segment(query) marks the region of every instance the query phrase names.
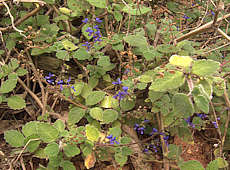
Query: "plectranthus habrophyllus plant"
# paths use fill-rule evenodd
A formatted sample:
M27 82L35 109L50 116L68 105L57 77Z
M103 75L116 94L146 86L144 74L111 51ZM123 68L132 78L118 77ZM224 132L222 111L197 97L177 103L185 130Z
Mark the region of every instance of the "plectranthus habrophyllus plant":
M102 39L102 37L100 29L98 25L96 24L92 26L87 28L86 31L85 29L86 34L87 32L89 37L92 36L93 40L92 42L87 41L86 40L82 46L85 46L88 52L91 48L92 48L94 43L102 41L101 37ZM90 21L89 20L88 17L87 19L86 17L85 19L81 21L86 24ZM100 18L96 18L95 21L97 23L102 23L102 20Z

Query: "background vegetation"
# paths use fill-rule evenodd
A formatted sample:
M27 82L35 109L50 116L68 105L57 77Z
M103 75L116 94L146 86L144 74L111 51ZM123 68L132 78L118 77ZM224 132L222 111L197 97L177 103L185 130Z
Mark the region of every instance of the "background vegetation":
M0 152L1 161L0 165L2 169L34 169L45 170L62 169L66 170L83 169L142 169L149 170L154 169L209 170L228 169L230 140L229 122L230 118L229 83L229 68L230 64L229 45L229 0L211 0L207 1L197 0L186 1L154 0L21 0L13 1L0 0L0 77L1 81L0 88L1 137Z

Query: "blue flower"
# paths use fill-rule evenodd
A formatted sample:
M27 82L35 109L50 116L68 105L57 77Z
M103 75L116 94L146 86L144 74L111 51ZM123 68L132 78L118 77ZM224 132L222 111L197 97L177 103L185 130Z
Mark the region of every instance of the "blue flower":
M140 124L135 124L134 126L134 130L138 132L136 133L140 133L142 136L144 133L145 127L138 125Z
M149 123L151 121L147 119L146 119L142 122L145 123Z
M117 81L112 82L112 84L117 85L115 84L119 85L117 84L122 84L122 80L121 82L120 78L118 78Z
M124 98L126 97L124 96L128 95L128 94L127 90L128 92L128 87L125 86L121 88L125 91L119 91L117 95L116 93L115 97L114 95L113 98L117 99L117 97L119 101ZM121 82L119 81L120 82L115 82L118 84ZM113 83L115 83L114 81Z
M99 30L98 24L97 26L96 24L93 28L97 30Z
M212 123L216 129L217 127L218 129L218 126L216 122L214 120Z
M146 148L142 151L146 153L150 150Z
M60 85L60 89L62 92L63 88L63 82L64 84L63 80L59 80L57 83L57 85Z
M74 91L75 93L76 91L73 85L71 87Z
M155 128L152 128L152 132L150 134L151 136L159 131Z
M90 43L87 41L81 46L86 46L87 47L87 51L89 51L91 47Z
M88 18L84 18L86 19L82 20L83 23L87 23L88 22Z
M197 114L197 116L201 118L203 120L208 117L207 116L206 114Z
M188 19L191 18L186 15L185 15L181 18Z
M103 21L98 18L96 18L96 22L101 23Z
M70 76L68 80L67 81L68 86L71 80Z
M108 135L110 136L105 137L110 140L110 144L116 144L114 143L119 144L118 140L117 142L115 135L113 138L113 135Z
M211 12L211 13L214 17L215 13L212 11Z
M128 91L128 87L124 86L121 88L125 91L124 92L128 94L127 91Z
M49 73L48 76L45 76L46 81L50 84L54 84L54 79L52 79L55 75L51 73Z
M191 121L191 117L186 118L188 119L184 119L188 125L192 127L193 128L195 128L195 126Z

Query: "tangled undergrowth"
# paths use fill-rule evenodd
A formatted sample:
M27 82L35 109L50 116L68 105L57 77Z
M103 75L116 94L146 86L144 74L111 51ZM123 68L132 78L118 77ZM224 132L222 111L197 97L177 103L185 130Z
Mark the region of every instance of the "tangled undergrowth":
M230 139L229 124L230 117L229 84L229 68L230 64L229 45L229 0L212 0L208 1L196 0L187 1L147 0L67 0L63 1L51 0L24 0L16 1L2 0L0 4L1 8L0 15L0 76L1 80L0 89L1 138L0 147L0 169L28 169L49 170L62 169L66 170L83 169L131 169L158 170L162 169L201 170L215 170L228 168Z

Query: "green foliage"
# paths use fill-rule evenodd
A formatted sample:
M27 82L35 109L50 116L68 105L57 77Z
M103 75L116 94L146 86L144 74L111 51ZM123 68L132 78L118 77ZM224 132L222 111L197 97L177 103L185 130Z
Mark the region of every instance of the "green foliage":
M180 164L179 165L180 169L183 170L195 170L193 169L200 170L204 170L204 169L200 162L199 162L195 160L189 160L191 161L184 162Z
M210 76L217 72L217 71L220 67L220 63L216 62L217 61L207 60L197 60L199 61L195 61L192 67L192 73L202 77L205 76Z
M24 145L24 136L19 132L15 130L8 130L10 131L6 131L4 134L4 138L8 144L9 143L11 146L16 147L20 147Z
M21 109L25 107L26 105L25 101L22 97L18 96L14 95L16 96L13 96L9 97L7 103L10 108L16 110L17 109Z
M53 142L54 143L50 143L45 147L44 152L48 157L56 157L57 156L59 152L59 148L58 144Z
M175 73L166 72L164 73L164 77L162 78L155 79L155 82L154 80L149 88L151 90L158 92L165 92L170 90L175 89L183 85L185 81L185 78L182 72L176 71L175 72Z
M81 108L77 107L75 107L71 109L68 115L68 122L69 124L73 124L77 123L83 118L85 114L85 110Z
M188 96L182 93L178 93L174 95L172 99L173 104L174 112L185 117L191 116L194 112L194 108L192 103Z
M94 91L88 95L86 99L86 105L94 105L98 103L104 99L105 95L105 93L101 91Z
M65 155L68 157L73 157L79 154L80 154L80 150L76 145L68 144L65 146L64 145L64 149L63 147Z
M94 142L98 141L99 137L100 134L98 133L100 133L98 129L95 127L91 125L86 125L86 135L87 139L93 142Z

